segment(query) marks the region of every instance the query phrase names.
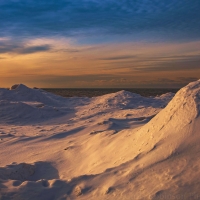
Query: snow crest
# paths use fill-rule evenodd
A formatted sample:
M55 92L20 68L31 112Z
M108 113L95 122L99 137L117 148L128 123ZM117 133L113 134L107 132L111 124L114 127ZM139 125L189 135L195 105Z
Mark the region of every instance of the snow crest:
M0 196L8 200L15 199L54 199L98 199L118 200L125 199L149 199L153 200L170 199L200 199L200 184L199 180L200 174L200 79L181 89L176 95L170 93L155 97L146 98L139 95L124 91L92 98L62 98L38 89L34 90L22 85L15 86L10 90L0 89L0 121L13 119L14 121L20 118L32 122L33 116L50 116L52 120L45 124L33 124L22 126L3 124L0 128L0 166ZM53 108L56 113L64 112L63 116L57 119L53 113ZM72 116L65 116L70 107Z

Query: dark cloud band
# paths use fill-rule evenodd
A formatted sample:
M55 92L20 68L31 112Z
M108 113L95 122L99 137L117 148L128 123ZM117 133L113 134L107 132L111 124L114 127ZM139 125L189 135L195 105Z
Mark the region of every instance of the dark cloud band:
M170 0L120 0L122 1L112 0L97 1L95 0L61 0L57 1L53 0L45 0L41 1L37 0L2 0L0 3L1 14L0 21L1 29L0 36L15 36L29 37L54 35L70 36L75 35L81 32L87 32L93 30L101 31L102 34L120 34L118 35L136 34L140 33L146 35L153 31L155 36L160 35L164 37L182 39L196 39L200 37L200 0L184 0L180 1L174 0L168 1Z
M26 46L25 44L18 42L14 42L11 40L9 41L0 41L0 53L7 53L11 54L9 53L18 54L30 54L40 52L45 52L51 50L51 46L49 45L44 45L30 46Z

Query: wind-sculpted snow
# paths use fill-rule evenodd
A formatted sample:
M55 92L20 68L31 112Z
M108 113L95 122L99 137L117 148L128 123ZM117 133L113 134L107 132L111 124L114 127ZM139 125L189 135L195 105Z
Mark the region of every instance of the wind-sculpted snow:
M66 101L65 102L65 98L43 91L45 90L36 89L32 89L22 84L20 84L16 87L13 88L15 89L8 90L4 89L0 89L0 100L17 101L34 101L44 103L45 105L54 106L63 106L63 105Z
M67 113L67 111L67 110L63 111L54 107L46 106L43 104L36 102L19 102L21 101L15 102L4 100L0 101L0 124L6 123L11 124L30 124L42 122L53 118L62 116ZM70 112L70 110L68 110L68 112Z
M143 129L145 128L150 132L152 131L151 130L159 132L161 131L163 136L164 134L166 138L166 136L165 131L169 134L174 134L174 132L178 132L179 131L183 133L186 128L186 127L190 127L194 125L199 119L200 107L199 108L200 102L200 81L196 81L181 89L169 103L166 108L159 113L154 119L143 127ZM191 128L189 132L192 134L195 131Z
M200 199L199 183L200 172L200 80L189 84L183 88L175 95L170 93L155 97L146 98L139 95L124 91L92 98L63 98L38 90L36 95L44 95L48 102L41 99L33 99L32 93L33 89L22 86L23 93L18 87L10 91L0 89L0 119L1 123L0 130L0 194L2 199L29 199L33 200L54 199L98 199L118 200L147 199L155 200L168 199L182 199L193 200ZM40 109L47 109L49 113L43 112L43 116L50 116L46 122L41 122L30 123ZM6 120L17 120L19 115L22 121L29 122L22 125L12 123L8 125ZM54 115L52 108L62 110L63 114L58 116ZM62 106L50 103L49 96L56 103L62 102ZM13 94L19 97L15 100ZM24 96L26 89L28 96Z
M113 108L130 109L134 109L140 107L150 107L150 106L158 108L159 107L165 107L169 101L173 98L174 94L173 93L165 95L163 95L159 97L152 98L142 97L141 95L132 93L127 91L122 90L122 91L111 94L109 94L102 96L93 98L92 104L93 102L94 106L99 106L109 108Z
M0 89L0 123L4 122L13 123L20 123L24 124L26 123L30 124L34 122L41 122L52 119L56 117L61 117L66 114L74 114L77 112L79 116L81 112L86 112L91 114L103 112L107 111L111 109L127 109L142 108L150 106L157 108L161 108L165 107L170 98L166 97L146 98L136 94L125 91L120 91L120 92L93 98L79 98L75 97L71 98L66 98L52 94L40 89L32 89L22 84L17 84L12 86L10 90L4 89Z

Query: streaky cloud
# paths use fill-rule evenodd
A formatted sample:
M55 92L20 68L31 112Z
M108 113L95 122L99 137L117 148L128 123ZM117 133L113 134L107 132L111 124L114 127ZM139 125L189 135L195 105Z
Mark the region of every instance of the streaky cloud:
M46 44L42 45L36 45L28 46L22 42L15 41L9 40L5 40L7 41L0 41L0 53L2 54L6 53L21 54L31 54L41 52L46 52L52 49L51 45Z
M122 56L108 57L101 58L98 60L109 60L113 61L118 60L131 59L138 57L133 55L128 56L130 55L126 55Z
M45 52L50 50L51 48L51 46L49 45L42 45L40 46L35 46L27 47L23 48L18 51L16 51L16 53L21 54L29 54L41 52Z
M183 40L194 40L200 38L200 0L195 0L191 1L187 0L178 1L174 0L169 1L165 0L160 1L156 0L131 0L123 0L119 1L113 0L98 1L94 0L67 0L53 1L45 0L41 1L37 0L29 0L25 1L21 0L16 1L8 0L4 0L0 2L1 14L0 20L1 28L0 36L25 37L57 36L75 36L80 34L84 34L89 37L91 32L92 35L117 35L121 36L132 35L133 37L138 34L146 38L150 37Z

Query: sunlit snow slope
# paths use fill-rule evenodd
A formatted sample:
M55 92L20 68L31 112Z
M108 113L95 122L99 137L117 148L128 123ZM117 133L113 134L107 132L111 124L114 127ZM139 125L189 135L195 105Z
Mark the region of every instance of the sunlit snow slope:
M36 89L31 89L23 85L19 85L12 90L0 89L0 198L5 199L50 199L114 199L124 200L141 199L200 199L200 178L200 80L188 85L180 90L175 96L170 93L157 97L146 98L139 95L124 91L93 98L64 98Z

